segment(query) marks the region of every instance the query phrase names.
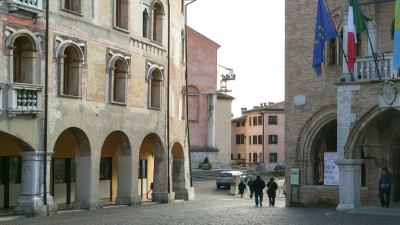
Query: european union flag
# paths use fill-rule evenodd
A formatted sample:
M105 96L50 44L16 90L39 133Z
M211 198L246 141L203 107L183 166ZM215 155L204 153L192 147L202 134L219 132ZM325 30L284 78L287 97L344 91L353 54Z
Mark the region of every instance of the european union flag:
M315 36L314 44L313 61L313 67L318 77L321 73L321 65L324 60L325 41L332 39L336 37L336 31L332 20L325 4L324 0L318 0L318 5L316 21Z

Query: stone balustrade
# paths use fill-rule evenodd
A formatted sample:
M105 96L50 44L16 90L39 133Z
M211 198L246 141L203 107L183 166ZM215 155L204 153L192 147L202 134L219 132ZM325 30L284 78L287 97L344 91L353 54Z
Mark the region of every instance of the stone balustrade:
M378 54L376 63L373 56L358 58L355 65L354 72L354 80L360 82L382 80L386 80L399 79L400 77L398 72L392 71L393 55L392 53L387 53L383 54ZM380 75L379 79L378 70Z
M9 11L13 11L12 12L21 10L27 12L33 13L34 14L38 14L43 13L44 9L43 10L44 4L44 0L6 0L7 3L8 1L8 5Z
M42 1L40 0L13 0L14 3L18 4L22 4L22 5L34 8L41 9L42 7Z
M41 96L40 94L43 88L43 87L39 85L28 84L16 83L8 84L8 102L7 111L9 116L14 116L18 114L38 114L42 112L41 101Z

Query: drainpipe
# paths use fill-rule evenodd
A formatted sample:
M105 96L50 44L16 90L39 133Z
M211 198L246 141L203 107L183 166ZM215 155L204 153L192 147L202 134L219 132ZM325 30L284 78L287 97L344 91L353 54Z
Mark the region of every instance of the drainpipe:
M185 65L185 70L186 90L186 125L187 129L188 145L189 150L188 152L189 160L190 180L190 187L193 187L192 170L191 156L190 143L190 135L189 120L188 93L188 44L187 25L187 6L193 3L198 0L194 0L186 4L185 5L185 13L184 11L185 17Z
M170 10L170 2L169 0L167 1L168 7L168 42L167 40L168 46L168 57L167 61L168 65L167 87L167 117L166 121L167 127L167 156L168 164L167 162L168 182L168 191L169 195L171 193L170 180L170 125L169 121L170 117L170 71L170 55L171 57L170 48L170 36L171 32L170 31L171 27L170 23L171 23L170 19L171 15Z
M49 45L49 0L46 0L45 12L46 16L45 29L45 84L44 91L45 89L44 112L44 145L43 143L44 151L44 164L43 168L44 168L43 174L44 178L43 182L44 188L43 187L44 193L44 205L47 205L47 156L48 150L47 152L48 139L47 135L48 127L48 122L47 124L48 118L48 74L49 58L48 60L49 54L48 55Z

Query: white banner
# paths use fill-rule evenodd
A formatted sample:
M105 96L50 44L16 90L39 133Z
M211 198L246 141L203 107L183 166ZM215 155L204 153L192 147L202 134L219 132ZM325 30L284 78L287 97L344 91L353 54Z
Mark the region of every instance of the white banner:
M339 168L335 162L337 158L337 153L335 152L325 152L324 155L324 185L339 185Z

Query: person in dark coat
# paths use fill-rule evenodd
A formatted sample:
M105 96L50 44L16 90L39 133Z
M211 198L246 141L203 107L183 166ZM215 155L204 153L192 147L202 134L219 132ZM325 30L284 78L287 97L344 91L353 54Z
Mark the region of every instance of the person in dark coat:
M263 181L259 175L257 175L257 178L253 181L253 185L255 197L255 207L258 207L258 205L262 206L263 194L263 189L265 188L265 184L264 179Z
M239 193L241 196L242 199L243 197L244 192L246 188L245 182L244 184L243 180L239 183L238 187Z
M250 198L253 198L254 191L253 184L253 180L251 177L248 182L247 183L247 184L249 188L250 194Z
M269 198L269 205L273 207L275 206L276 191L278 188L278 186L276 182L275 182L273 177L272 176L270 180L267 184L267 189L268 187L267 194Z
M391 185L392 187L393 179L392 174L390 173L387 167L383 167L385 168L382 168L382 173L379 182L379 196L381 204L381 207L385 207L387 208L389 207L390 199Z

